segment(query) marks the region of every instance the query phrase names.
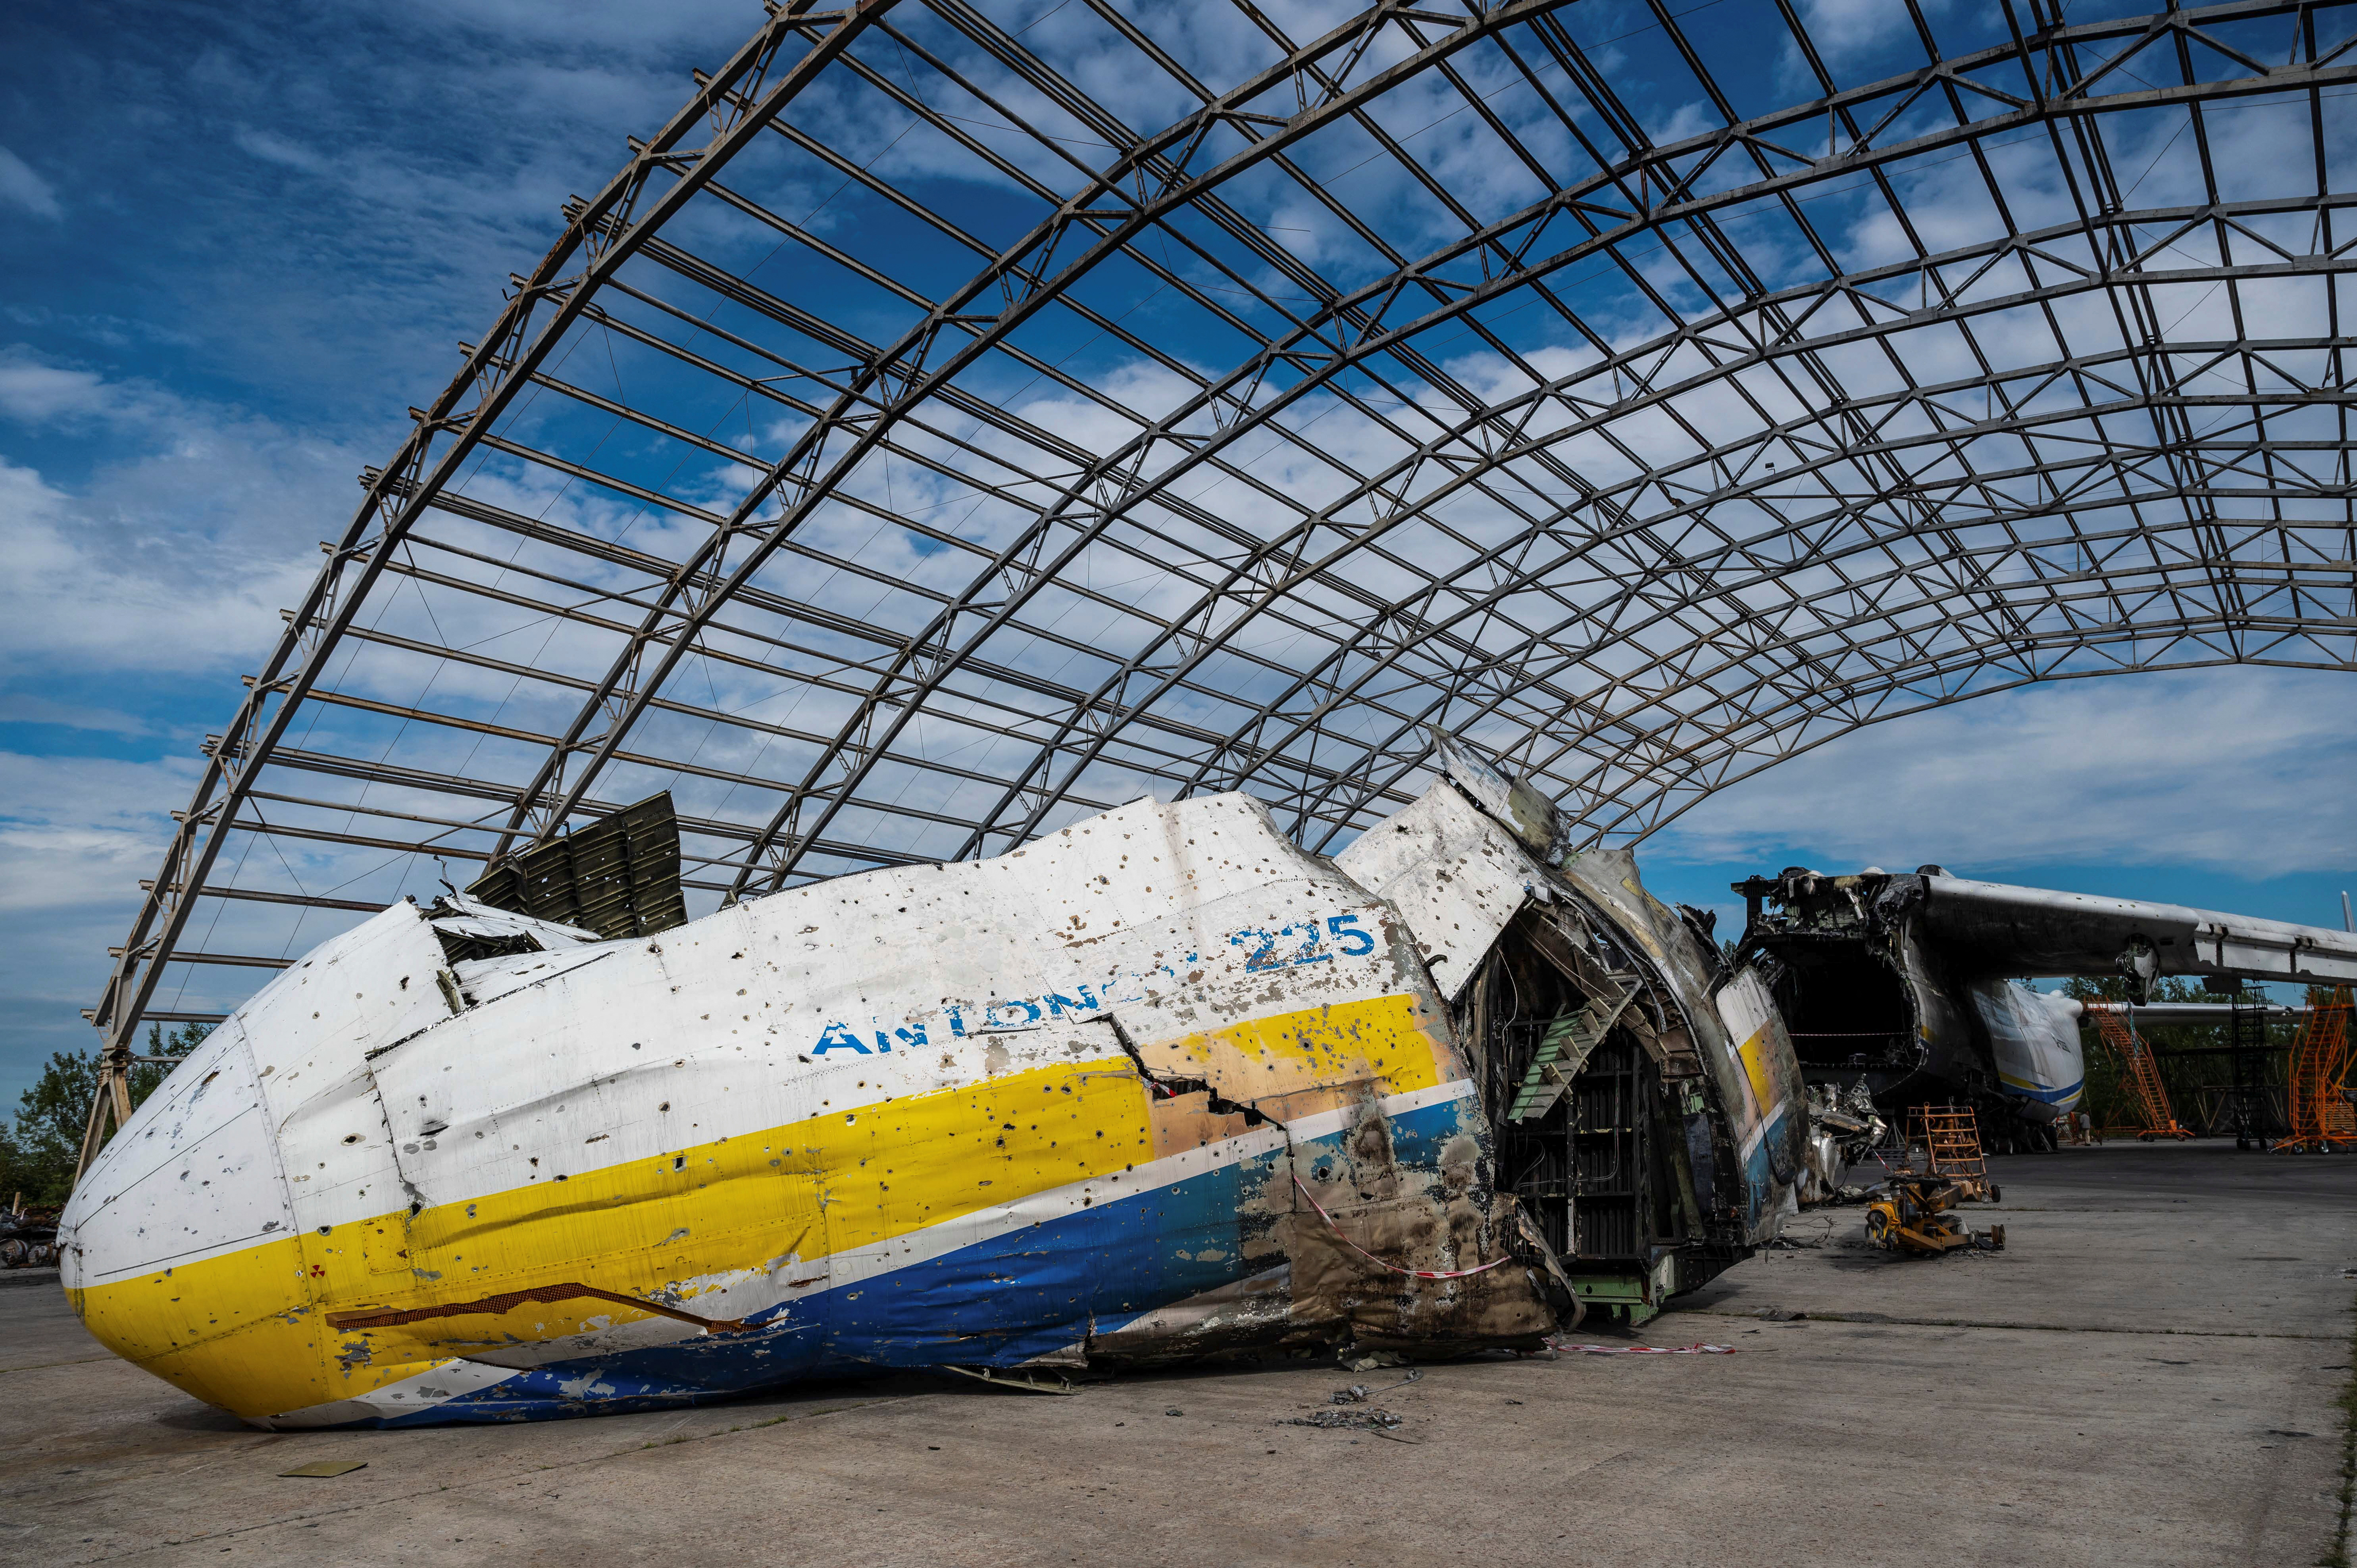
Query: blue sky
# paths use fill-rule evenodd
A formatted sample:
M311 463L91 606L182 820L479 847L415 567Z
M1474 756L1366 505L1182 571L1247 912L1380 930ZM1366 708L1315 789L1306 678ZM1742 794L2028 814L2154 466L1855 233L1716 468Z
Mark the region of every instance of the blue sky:
M357 470L383 457L494 312L502 283L546 249L566 196L594 189L689 91L689 69L722 59L759 19L751 1L650 5L410 3L328 7L17 4L0 23L0 1101L9 1105L48 1052L89 1040L77 1011L91 1002L175 807L185 803L199 738L219 724L352 501ZM2339 890L2357 885L2357 832L2347 786L2357 754L2346 675L2235 670L2064 684L1996 697L1855 734L1709 800L1640 849L1657 892L1741 918L1727 882L1754 870L1942 863L1961 873L2337 924Z

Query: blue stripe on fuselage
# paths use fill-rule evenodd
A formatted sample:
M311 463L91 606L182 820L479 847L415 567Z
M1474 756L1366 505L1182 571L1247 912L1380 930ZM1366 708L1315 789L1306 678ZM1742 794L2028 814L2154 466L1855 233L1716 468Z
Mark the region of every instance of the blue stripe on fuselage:
M1744 1159L1744 1169L1747 1189L1747 1216L1749 1225L1756 1226L1762 1211L1767 1194L1775 1183L1770 1152L1770 1142L1784 1135L1784 1127L1790 1116L1790 1107L1781 1105L1768 1121Z
M1270 1258L1247 1258L1248 1245L1273 1225L1275 1212L1246 1214L1245 1204L1274 1178L1285 1151L1277 1150L1131 1197L1112 1200L857 1282L802 1297L757 1316L755 1329L528 1369L489 1387L416 1412L355 1423L385 1427L544 1419L700 1403L812 1377L941 1365L1009 1367L1082 1341L1099 1319L1117 1323L1269 1268ZM1451 1100L1388 1117L1394 1159L1402 1168L1437 1168L1441 1148L1463 1133L1462 1101ZM1308 1177L1335 1161L1343 1132L1296 1146Z
M2074 1082L2066 1088L2050 1089L2036 1087L2007 1077L2003 1081L2009 1091L2019 1096L2052 1104L2061 1104L2080 1095L2083 1089L2083 1079Z

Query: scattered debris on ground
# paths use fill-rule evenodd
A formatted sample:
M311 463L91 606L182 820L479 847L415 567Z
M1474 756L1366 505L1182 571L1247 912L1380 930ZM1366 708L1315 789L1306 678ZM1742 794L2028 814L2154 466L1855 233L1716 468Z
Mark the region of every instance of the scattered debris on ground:
M969 1367L943 1364L931 1369L934 1372L974 1380L992 1387L1012 1391L1055 1395L1075 1395L1082 1391L1080 1383L1054 1372L1034 1372L1022 1369L1004 1369L986 1367Z
M1340 1405L1363 1402L1371 1397L1372 1392L1386 1391L1406 1386L1421 1379L1424 1375L1421 1369L1410 1369L1399 1382L1371 1390L1367 1385L1358 1384L1334 1391L1329 1397L1329 1403Z
M1332 1430L1351 1429L1383 1430L1395 1429L1404 1423L1404 1418L1379 1407L1361 1410L1329 1407L1314 1411L1309 1415L1281 1419L1275 1423Z

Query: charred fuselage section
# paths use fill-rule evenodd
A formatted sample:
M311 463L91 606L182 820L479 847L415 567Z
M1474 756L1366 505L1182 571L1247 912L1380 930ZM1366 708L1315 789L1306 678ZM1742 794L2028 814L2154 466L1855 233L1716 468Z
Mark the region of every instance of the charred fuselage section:
M1495 1150L1497 1188L1545 1240L1587 1306L1641 1322L1675 1294L1698 1286L1773 1233L1801 1171L1805 1094L1779 1017L1760 975L1725 963L1701 917L1671 910L1646 893L1627 851L1568 852L1514 810L1508 785L1452 757L1450 779L1344 851L1337 865L1396 903L1445 997Z
M1898 1127L1910 1107L1929 1102L1972 1102L1997 1146L2008 1146L2053 1114L2059 1099L2075 1098L2078 1081L2048 1083L2057 1073L2031 1058L2012 1016L2018 1009L1991 956L1942 940L1925 918L1942 868L1926 865L1914 874L1866 873L1835 876L1799 868L1732 885L1747 900L1749 920L1736 959L1761 973L1787 1023L1803 1078L1813 1089L1845 1094L1861 1085Z
M1458 1024L1480 1081L1480 1099L1496 1140L1499 1188L1511 1194L1562 1261L1586 1306L1641 1321L1671 1295L1703 1283L1750 1251L1737 1157L1683 1010L1664 981L1597 913L1560 897L1525 909L1501 937L1458 1004Z
M1747 926L1737 957L1756 966L1784 1016L1804 1079L1812 1084L1865 1085L1878 1104L1892 1107L1932 1092L1951 1078L1969 1075L1978 1063L1957 1058L1953 1041L1941 1040L1926 1014L1954 1011L1924 1005L1937 982L1910 940L1908 912L1921 901L1921 875L1826 876L1791 867L1774 878L1756 877L1733 886L1747 900Z
M1297 847L1243 795L1133 802L985 860L886 869L790 890L667 927L673 867L659 801L616 833L580 832L547 860L520 857L501 908L475 896L395 905L311 950L219 1027L97 1159L61 1223L63 1283L90 1331L129 1359L260 1425L275 1428L523 1420L691 1402L810 1379L922 1366L1006 1375L1352 1348L1435 1355L1537 1347L1585 1307L1639 1321L1770 1237L1797 1199L1807 1098L1768 989L1645 892L1625 851L1567 852L1552 806L1525 787L1452 761L1450 776L1329 860Z

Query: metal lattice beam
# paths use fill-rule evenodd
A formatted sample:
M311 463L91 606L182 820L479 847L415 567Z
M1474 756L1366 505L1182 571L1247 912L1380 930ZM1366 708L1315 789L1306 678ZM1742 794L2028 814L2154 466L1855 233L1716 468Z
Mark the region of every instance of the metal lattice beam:
M1713 7L1701 35L1660 6L1632 32L1555 0L1443 9L1378 4L1299 41L1250 5L1139 16L1112 5L868 0L836 11L782 5L596 196L566 205L562 234L382 469L220 737L92 1016L122 1057L144 1021L210 1016L342 919L668 788L676 799L692 908L867 867L993 853L1138 793L1250 789L1310 845L1331 849L1418 787L1432 724L1457 730L1569 804L1587 841L1641 838L1724 786L1864 725L2037 682L2226 663L2357 669L2357 478L2349 468L2351 189L2335 188L2357 102L2357 23L2310 3L2242 3L2066 25L2040 0L1903 23L1918 58L1897 65L1763 0ZM1764 59L1815 86L1803 102L1760 102Z

